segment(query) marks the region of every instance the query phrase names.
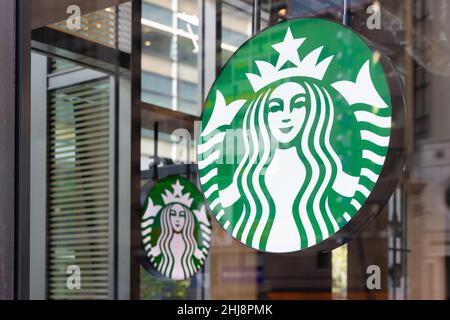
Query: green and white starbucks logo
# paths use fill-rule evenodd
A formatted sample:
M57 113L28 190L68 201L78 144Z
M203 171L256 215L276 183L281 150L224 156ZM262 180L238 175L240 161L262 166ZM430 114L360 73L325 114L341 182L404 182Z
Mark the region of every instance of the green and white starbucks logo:
M308 18L285 21L259 33L240 47L224 68L214 84L205 103L198 149L200 180L207 201L220 225L241 242L258 250L272 252L290 252L305 249L320 243L344 227L358 212L372 192L384 165L390 142L392 105L388 84L379 61L380 53L372 51L361 38L345 26L323 19Z
M168 278L176 280L186 279L193 276L204 264L209 250L211 238L211 226L202 194L189 180L179 176L171 176L158 181L150 190L142 209L141 226L142 239L145 251L150 263L159 273Z

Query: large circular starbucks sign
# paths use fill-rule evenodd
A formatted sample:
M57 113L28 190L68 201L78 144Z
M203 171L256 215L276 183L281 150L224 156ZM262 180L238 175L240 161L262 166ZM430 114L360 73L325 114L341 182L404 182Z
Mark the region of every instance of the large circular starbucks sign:
M147 258L152 268L165 277L176 280L186 279L192 276L204 265L209 249L211 238L211 226L202 194L189 180L179 176L171 176L158 181L149 191L142 209L141 224L142 239Z
M346 27L328 20L310 18L285 21L259 33L243 45L228 62L214 84L205 102L198 149L200 180L209 205L220 225L241 242L258 250L272 252L289 252L302 250L316 245L333 236L356 216L374 190L386 161L390 143L392 127L392 105L389 85L380 62L380 53L371 50L362 38Z

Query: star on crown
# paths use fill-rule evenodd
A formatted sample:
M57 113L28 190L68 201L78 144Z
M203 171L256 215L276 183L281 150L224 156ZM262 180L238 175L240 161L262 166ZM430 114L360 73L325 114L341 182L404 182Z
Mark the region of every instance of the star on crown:
M161 195L164 203L166 205L173 203L180 203L184 205L189 208L194 200L190 197L190 193L187 193L183 194L182 191L184 187L180 183L178 179L175 184L172 185L174 192L170 192L167 188L164 192L166 193Z
M246 75L255 92L256 92L273 82L286 78L298 76L307 77L321 80L327 70L330 63L334 56L330 56L319 62L318 61L323 48L323 46L316 49L311 52L301 61L298 53L298 49L307 38L294 38L290 29L288 28L283 42L272 45L273 48L279 53L279 57L276 66L275 66L268 62L260 60L255 61L259 71L260 75L250 73L246 73ZM281 69L288 61L294 64L296 66L283 69Z

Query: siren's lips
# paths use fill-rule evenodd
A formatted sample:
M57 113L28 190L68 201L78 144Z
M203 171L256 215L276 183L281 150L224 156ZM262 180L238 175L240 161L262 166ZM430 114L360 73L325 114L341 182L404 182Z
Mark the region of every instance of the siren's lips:
M293 129L293 125L289 125L291 126L283 127L279 127L279 129L283 134L287 134Z

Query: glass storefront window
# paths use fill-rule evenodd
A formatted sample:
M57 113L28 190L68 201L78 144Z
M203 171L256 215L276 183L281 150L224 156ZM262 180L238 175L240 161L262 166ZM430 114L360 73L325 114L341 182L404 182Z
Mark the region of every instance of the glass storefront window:
M30 241L29 259L35 265L30 272L29 290L31 298L212 299L450 299L450 111L447 105L450 83L450 29L447 25L450 7L447 0L382 0L376 1L250 0L143 0L141 22L141 96L137 99L132 80L132 58L138 44L131 42L131 2L115 7L104 7L103 1L90 1L96 4L84 13L80 30L71 30L64 19L66 12L56 14L55 0L48 0L49 6L47 19L33 17L31 78L30 151ZM178 174L200 188L196 155L198 123L202 115L202 102L217 74L239 47L260 30L284 20L303 17L316 17L343 23L374 45L373 59L378 59L380 54L386 55L400 76L408 114L405 119L408 157L403 176L385 207L361 234L344 234L341 240L343 245L332 251L310 254L267 254L252 249L235 240L212 218L212 236L209 254L204 266L194 277L181 281L169 280L148 271L141 265L146 253L142 245L140 228L135 223L142 213L130 210L138 198L144 203L146 193L160 178ZM82 269L82 291L70 291L66 286L67 268L73 265ZM372 270L379 270L379 288L373 290L368 287L367 280ZM135 129L131 112L137 109L142 127ZM138 196L130 183L136 176L140 187ZM141 132L137 142L131 139L136 131ZM404 145L394 145L399 152L404 152ZM136 145L140 145L140 154L134 154ZM137 162L141 172L132 171ZM207 40L202 30L210 31Z
M222 59L222 65L226 63L231 56L252 34L252 11L251 5L243 1L224 1L222 7L222 27L221 31L222 37L221 53Z

